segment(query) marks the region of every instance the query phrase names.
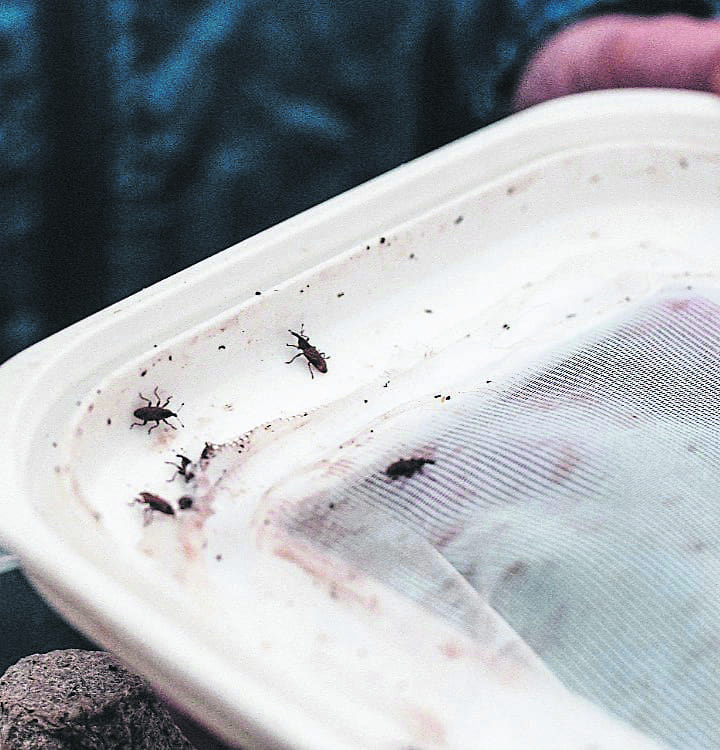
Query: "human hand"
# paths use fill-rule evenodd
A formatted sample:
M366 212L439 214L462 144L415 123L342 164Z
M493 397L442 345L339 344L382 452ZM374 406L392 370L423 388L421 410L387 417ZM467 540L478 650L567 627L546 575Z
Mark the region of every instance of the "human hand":
M679 88L711 92L720 95L720 20L694 18L680 15L646 16L606 15L579 22L562 30L545 42L530 61L522 74L513 99L513 109L517 111L546 100L569 94L602 89L652 87Z

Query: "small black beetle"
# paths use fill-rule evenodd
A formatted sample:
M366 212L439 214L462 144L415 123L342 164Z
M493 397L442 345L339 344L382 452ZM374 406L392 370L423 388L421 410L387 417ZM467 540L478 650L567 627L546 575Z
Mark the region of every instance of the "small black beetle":
M161 421L168 425L173 429L178 429L167 421L168 418L173 417L177 418L181 425L184 426L176 413L166 408L172 397L169 395L164 404L160 404L160 398L158 394L156 386L153 393L157 399L157 403L153 405L151 400L145 397L140 393L139 395L141 399L147 402L147 406L140 407L133 412L134 417L143 421L131 423L131 428L135 426L145 426L150 420L156 424L149 428L148 434L159 425Z
M215 455L215 449L211 443L205 442L205 445L201 453L200 458L201 461L207 461Z
M175 511L169 502L158 496L148 492L140 492L136 502L147 505L148 509L157 511L167 515L175 515Z
M290 347L300 349L300 351L290 360L286 364L292 363L299 356L304 355L308 361L308 366L312 379L314 376L311 365L315 367L320 373L327 373L327 361L330 357L321 352L311 345L308 338L304 334L304 324L302 324L300 334L289 329L290 334L297 338L297 344L285 344Z
M422 467L426 464L435 464L434 460L422 458L410 458L408 459L401 459L391 464L386 468L385 473L393 480L402 477L411 477L417 472L422 473Z
M181 460L179 465L173 462L165 461L165 463L175 467L176 470L172 477L167 482L173 481L176 475L180 475L184 477L186 482L191 481L195 475L193 471L187 468L192 465L192 460L181 454L176 454L176 457Z

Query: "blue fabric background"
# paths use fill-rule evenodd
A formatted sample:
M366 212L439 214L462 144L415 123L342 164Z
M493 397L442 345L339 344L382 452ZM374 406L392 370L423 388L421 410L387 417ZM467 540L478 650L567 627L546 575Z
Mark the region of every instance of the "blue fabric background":
M77 0L59 4L25 0L6 0L0 7L0 249L3 261L0 279L0 360L76 320L291 215L435 147L504 116L515 77L534 47L556 29L583 16L609 10L648 12L676 9L707 16L715 3L504 0L240 0Z

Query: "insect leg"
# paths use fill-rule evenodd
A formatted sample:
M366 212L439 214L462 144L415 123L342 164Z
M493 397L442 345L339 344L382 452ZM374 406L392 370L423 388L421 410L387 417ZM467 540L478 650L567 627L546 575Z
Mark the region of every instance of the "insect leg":
M180 475L184 475L184 470L178 465L172 462L165 461L166 464L173 466L176 470L170 479L166 480L168 482L172 482L176 476Z
M286 362L286 364L290 364L291 363L300 356L302 356L303 352L302 350L296 354L292 359Z
M308 366L311 376L312 379L314 379L314 376L312 368L310 361L307 362Z

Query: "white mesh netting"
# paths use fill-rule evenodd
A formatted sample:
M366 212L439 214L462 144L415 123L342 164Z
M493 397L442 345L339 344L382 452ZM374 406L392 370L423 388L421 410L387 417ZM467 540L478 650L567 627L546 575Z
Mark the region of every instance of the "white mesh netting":
M672 748L720 748L720 375L720 305L708 295L685 291L655 298L505 382L479 385L474 391L455 394L441 405L432 396L372 425L353 452L336 457L325 485L301 502L283 505L283 522L291 532L341 556L472 633L480 621L478 599L488 602L568 687ZM393 479L386 471L395 461L412 458L429 460L416 472L408 465Z

